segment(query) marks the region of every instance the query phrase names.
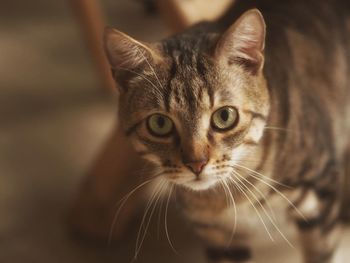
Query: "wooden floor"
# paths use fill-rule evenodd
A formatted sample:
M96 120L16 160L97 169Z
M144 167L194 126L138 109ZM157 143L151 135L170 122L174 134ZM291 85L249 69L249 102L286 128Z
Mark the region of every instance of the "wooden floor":
M137 233L140 221L136 221L128 236L122 244L107 244L107 239L98 243L83 241L70 234L65 223L66 215L77 187L103 142L114 126L116 106L114 98L107 98L99 92L98 81L75 23L69 8L61 1L34 0L30 1L13 0L2 4L0 11L0 213L0 262L23 263L21 262L49 263L73 262L80 263L129 263L133 257ZM173 252L167 242L164 231L163 217L159 227L159 239L157 216L152 221L150 231L146 238L137 262L150 263L178 263L205 263L200 244L172 208L169 218L169 228L170 236L179 255ZM139 38L149 40L158 38L167 34L165 27L159 19L146 16L135 2L127 0L109 1L102 1L109 23ZM297 263L299 258L298 253L282 242L271 243L267 238L256 250L258 263ZM344 233L344 238L339 256L343 258L344 263L350 258L350 229Z

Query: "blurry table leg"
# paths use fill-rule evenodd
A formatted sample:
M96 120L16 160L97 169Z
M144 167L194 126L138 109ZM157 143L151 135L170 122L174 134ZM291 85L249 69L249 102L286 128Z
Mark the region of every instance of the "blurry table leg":
M135 173L141 165L141 161L136 155L121 131L117 127L115 132L106 143L102 151L81 187L71 213L70 222L75 231L77 231L86 236L105 239L110 231L114 215L117 209L115 205L120 198L137 185L139 178ZM102 34L104 26L104 19L97 1L93 0L69 0L72 6L83 31L91 54L97 67L98 71L103 87L110 91L114 89L115 84L111 76L110 68L105 57L102 45ZM139 202L140 198L135 194L127 203L119 217L114 233L114 238L120 238L122 235L122 231L126 229L126 224L130 222L136 210L135 208Z
M346 221L346 222L350 223L350 145L349 145L347 153L346 152L344 160L345 170L345 177L344 188L343 190L345 195L344 197L344 201L342 209L342 213L344 218Z
M70 0L71 5L73 9L84 35L86 42L97 69L102 84L104 88L110 91L114 90L115 84L111 75L110 66L109 66L104 53L102 42L102 36L105 25L104 17L101 11L101 7L96 0Z
M92 168L81 187L71 213L70 222L74 231L86 237L95 238L106 240L112 227L114 217L118 208L117 204L125 195L141 183L141 179L145 180L140 173L140 167L144 166L143 162L136 154L122 132L118 129L106 143L94 166ZM134 193L125 204L113 229L113 239L116 240L122 238L127 225L133 218L137 210L137 206L141 203L142 189Z
M174 0L156 0L156 2L158 9L159 9L162 16L166 22L173 33L181 32L182 31L190 26L191 24L188 18L184 12L183 11L182 7L178 1Z

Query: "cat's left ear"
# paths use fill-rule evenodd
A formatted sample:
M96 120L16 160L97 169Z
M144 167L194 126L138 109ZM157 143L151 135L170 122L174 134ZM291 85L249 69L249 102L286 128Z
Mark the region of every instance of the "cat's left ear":
M113 75L119 87L123 91L127 90L128 79L131 73L136 73L137 70L143 67L150 67L161 62L162 58L158 44L151 44L138 41L127 35L117 30L107 27L104 34L104 47L106 55L112 69Z
M219 60L224 62L230 65L231 64L237 63L242 65L253 74L257 74L262 69L264 61L263 53L265 45L266 27L264 19L260 11L256 9L253 9L246 12L222 35L217 44L215 51L215 57Z
M105 52L112 68L119 70L120 69L125 69L132 70L136 68L142 64L146 61L150 63L155 61L160 58L159 52L150 44L141 42L136 40L122 32L112 28L106 26L104 34L104 46Z

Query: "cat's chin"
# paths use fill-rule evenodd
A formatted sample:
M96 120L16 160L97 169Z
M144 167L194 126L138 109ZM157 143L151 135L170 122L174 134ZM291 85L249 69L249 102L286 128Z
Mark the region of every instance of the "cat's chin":
M203 179L199 180L193 180L182 184L182 186L188 189L190 189L194 191L205 191L215 187L218 182L218 180L216 179Z

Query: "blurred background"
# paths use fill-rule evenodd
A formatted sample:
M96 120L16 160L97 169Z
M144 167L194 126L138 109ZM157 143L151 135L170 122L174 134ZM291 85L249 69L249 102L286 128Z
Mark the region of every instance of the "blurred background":
M80 183L98 154L103 144L115 129L117 108L115 95L110 89L110 84L103 76L103 66L89 39L77 1L17 0L1 0L0 8L0 262L82 262L86 263L103 262L130 262L133 256L139 222L136 223L122 243L94 242L78 239L68 231L66 220L68 212ZM154 6L135 0L105 0L97 1L89 0L101 11L102 17L97 17L97 23L111 25L140 40L149 41L159 39L178 29L169 21L165 24L164 19L154 10ZM153 223L137 262L205 262L199 242L177 216L175 211L170 211L169 227L172 240L179 253L174 253L168 244L162 229L158 236L157 224ZM283 243L262 242L258 252L262 255L257 262L297 262L295 257L286 257L287 253L297 253ZM191 23L201 17L192 14Z

